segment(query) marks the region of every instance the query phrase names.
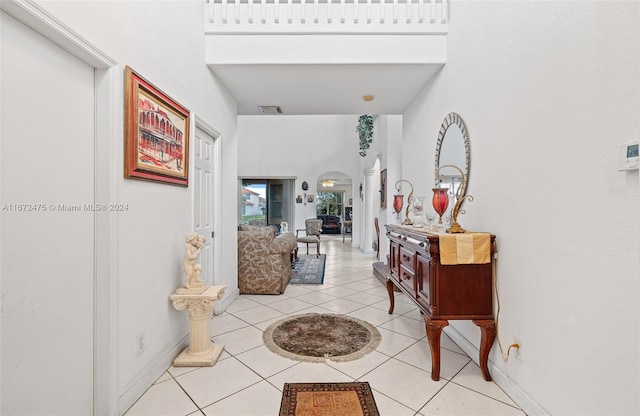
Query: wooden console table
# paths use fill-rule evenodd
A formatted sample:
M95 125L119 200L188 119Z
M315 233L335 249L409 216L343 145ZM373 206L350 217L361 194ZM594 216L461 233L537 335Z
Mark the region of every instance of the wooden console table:
M389 272L386 285L390 301L389 315L394 311L394 286L397 287L411 299L423 313L432 357L431 380L438 381L440 377L440 339L443 328L448 325L448 320L472 320L481 330L481 341L479 360L484 379L490 382L491 378L488 368L488 356L496 335L495 323L493 314L492 285L492 272L495 242L495 236L491 236L490 264L468 264L446 265L440 264L439 235L420 228L396 225L386 225L388 238L390 242L389 259Z

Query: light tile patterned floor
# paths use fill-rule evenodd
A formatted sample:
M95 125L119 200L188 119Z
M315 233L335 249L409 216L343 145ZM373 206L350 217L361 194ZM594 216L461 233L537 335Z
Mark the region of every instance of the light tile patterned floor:
M430 379L431 359L423 321L417 308L401 294L397 294L395 312L392 316L387 313L388 301L386 290L371 272L374 258L364 256L359 249L352 248L350 240L343 243L341 236L323 236L322 249L327 255L324 285L290 285L283 296L242 295L222 315L214 317L212 323L212 340L225 346L225 350L215 366L202 368L171 368L127 411L126 416L146 415L273 416L278 414L283 384L297 382L335 382L368 381L373 389L375 400L382 416L480 415L524 415L523 411L494 383L484 381L477 365L443 333L441 357L441 380L435 383ZM367 321L378 328L382 335L382 340L377 350L356 361L341 363L304 363L283 358L270 352L262 343L262 331L272 323L288 315L311 312L346 314Z

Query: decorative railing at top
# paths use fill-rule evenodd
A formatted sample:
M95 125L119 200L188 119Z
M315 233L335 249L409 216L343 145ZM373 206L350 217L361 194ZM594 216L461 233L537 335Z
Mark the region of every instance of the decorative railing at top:
M290 33L294 34L315 33L364 33L368 34L383 33L420 33L442 34L447 32L449 10L448 6L449 0L205 0L205 30L206 34L253 33Z

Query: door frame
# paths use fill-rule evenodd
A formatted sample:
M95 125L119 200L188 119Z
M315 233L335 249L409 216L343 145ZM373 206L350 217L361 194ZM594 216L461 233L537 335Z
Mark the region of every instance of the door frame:
M190 139L193 143L195 139L196 130L200 130L213 138L213 184L213 228L214 234L213 243L213 285L221 284L222 278L222 253L219 235L221 227L221 214L222 208L221 199L221 190L222 186L221 179L222 174L221 165L221 141L222 136L219 131L197 114L193 114ZM191 195L192 201L192 207L191 211L192 215L191 223L193 228L195 228L195 219L193 207L195 203L195 196L196 188L192 187ZM192 151L190 163L191 169L190 175L193 177L195 166L195 156ZM216 303L216 309L215 313L218 314L220 303Z
M106 204L117 200L114 171L117 142L113 140L120 128L116 128L122 120L115 110L122 109L122 93L116 86L122 84L122 75L116 61L32 0L5 0L0 3L0 9L74 56L94 69L95 124L94 129L94 204ZM115 245L116 219L114 214L94 216L94 258L93 289L94 293L93 334L93 400L94 414L118 414L117 375L117 365L111 365L112 361L117 363L117 278L111 274L116 272L116 249Z

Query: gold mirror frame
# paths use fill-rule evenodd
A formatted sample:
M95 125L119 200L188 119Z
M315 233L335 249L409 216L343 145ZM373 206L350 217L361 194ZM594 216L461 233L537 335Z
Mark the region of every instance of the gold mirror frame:
M465 166L460 168L467 179L461 184L462 188L458 193L463 199L466 194L469 179L470 167L470 144L468 131L465 123L459 114L451 112L445 118L439 130L435 155L435 171L434 178L436 188L440 185L441 174L439 173L441 167L440 163L440 159L442 147L447 132L450 126L455 125L460 129L464 141L465 157ZM446 160L443 165L451 165Z

